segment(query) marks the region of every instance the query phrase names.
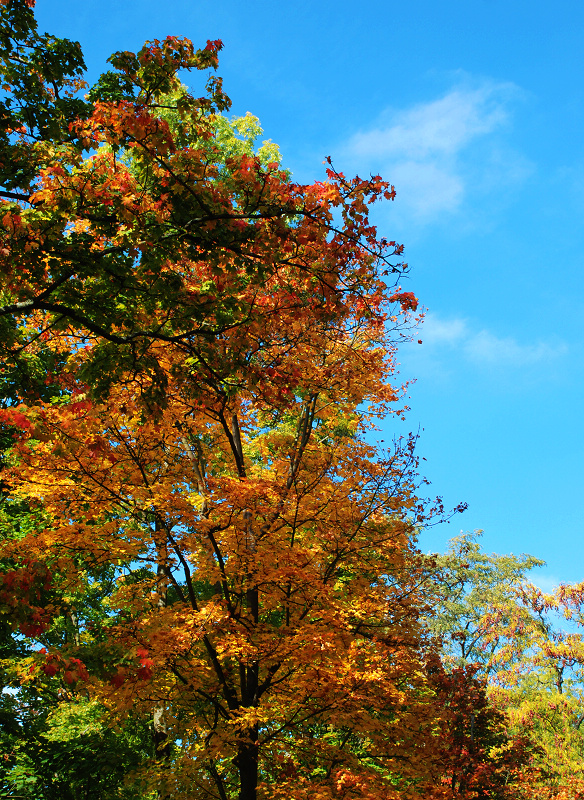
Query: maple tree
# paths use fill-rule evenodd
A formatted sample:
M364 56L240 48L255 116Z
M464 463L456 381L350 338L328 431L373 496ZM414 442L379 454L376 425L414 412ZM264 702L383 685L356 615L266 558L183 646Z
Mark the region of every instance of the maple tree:
M110 58L112 67L81 100L83 60L78 45L38 34L30 3L11 0L2 4L4 81L3 198L0 232L2 348L8 368L21 374L15 397L2 411L1 422L14 438L2 472L8 512L0 592L5 614L35 645L14 666L24 691L54 692L59 702L51 720L98 717L102 725L149 724L154 748L133 771L143 797L331 798L428 796L441 755L439 693L428 670L430 647L421 624L423 564L415 548L416 527L433 513L418 500L412 439L383 454L364 440L376 417L399 409L400 386L395 383L395 343L414 320L417 298L385 280L399 279L401 247L379 238L367 215L370 204L395 193L380 177L348 179L329 164L327 180L307 186L294 183L269 142L255 152L253 119L228 122L221 114L229 105L218 77L209 78L205 97L193 97L177 78L180 71L216 68L220 41L196 51L189 41L171 37Z
M163 706L164 726L159 728L172 743L172 781L212 781L230 796L237 765L241 784L247 777L243 769L258 769L256 749L261 746L260 777L277 792L315 792L321 783L325 797L335 782L363 780L362 759L371 759L369 780L377 782L376 761L389 770L395 757L404 755L408 719L425 713L417 643L414 570L407 571L409 524L381 513L402 500L395 493L395 475L405 473L397 457L385 463L368 461L372 449L347 435L327 443L331 424L339 424L338 412L319 420L307 438L310 408L301 402L299 418L288 417L251 437L241 415L242 450L249 462L242 480L222 425L208 408L198 416L170 403L156 427L127 419L133 398L114 397L111 406L45 409L45 434L18 447L18 494L39 498L51 522L31 539L13 545L16 552L25 545L28 558L51 559L66 578L69 596L90 565L117 562L125 578L107 601L115 616L89 628L78 616L79 644L35 657L38 670L49 679L87 686L115 716L131 712L152 716ZM362 463L353 478L337 479L353 465L357 457ZM415 737L408 743L413 757L421 744ZM161 783L165 758L152 780ZM299 778L302 773L311 780L304 788ZM410 711L394 715L407 701ZM404 770L399 761L392 778Z

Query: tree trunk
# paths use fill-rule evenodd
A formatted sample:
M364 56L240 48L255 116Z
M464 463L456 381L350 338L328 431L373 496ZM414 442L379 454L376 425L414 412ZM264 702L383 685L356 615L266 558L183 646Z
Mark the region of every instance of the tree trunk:
M155 757L157 761L161 762L168 768L170 761L170 743L168 737L168 730L166 722L164 706L161 704L156 706L153 712L153 739L155 751ZM163 778L157 790L157 800L169 800L170 796L170 792L165 779Z
M244 743L240 744L235 763L239 771L240 787L239 796L239 800L256 800L257 796L258 772L258 754L257 750L258 734L258 729L255 725L252 729L248 730L248 741Z
M171 751L165 712L165 707L163 703L159 703L153 710L153 740L156 760L164 764L168 768L170 764ZM166 581L168 556L166 539L164 529L157 518L155 524L155 530L158 562L157 569L157 581L158 599L157 604L160 609L165 608L168 602ZM166 800L171 797L165 781L163 780L157 791L158 800Z

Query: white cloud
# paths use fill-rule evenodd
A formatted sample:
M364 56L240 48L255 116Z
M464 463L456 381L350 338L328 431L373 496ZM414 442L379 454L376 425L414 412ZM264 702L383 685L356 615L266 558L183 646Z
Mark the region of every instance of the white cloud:
M440 165L429 162L406 161L394 165L391 169L391 181L398 188L400 200L404 201L415 213L417 217L429 218L437 211L455 211L461 205L465 191L464 183L461 177L444 165Z
M493 366L520 367L554 360L568 351L565 343L552 341L543 341L522 343L511 337L501 337L485 329L476 329L464 318L441 319L436 315L428 314L421 327L420 336L426 349L426 355L435 357L445 357L448 350L479 366Z
M501 134L509 125L512 106L522 94L518 87L510 83L491 82L455 87L441 98L406 109L387 111L378 125L355 134L346 145L343 158L352 160L360 171L379 172L396 186L400 203L419 221L427 221L446 212L456 212L461 208L471 189L486 191L523 180L533 169L526 159L501 142Z
M422 161L437 155L454 156L475 137L489 133L504 123L509 118L504 103L514 89L513 84L486 84L474 90L454 89L438 100L416 106L406 111L392 115L393 119L389 126L359 133L352 138L351 147L356 153L378 157L406 158Z
M464 345L464 349L468 357L475 362L495 364L522 365L531 364L552 359L566 351L566 346L562 344L553 344L543 341L533 344L521 344L511 337L500 338L486 330L481 330L468 338Z
M451 345L456 344L466 337L467 323L464 319L458 318L447 320L443 320L432 314L427 314L424 319L421 328L421 334L423 335L426 345L449 344Z

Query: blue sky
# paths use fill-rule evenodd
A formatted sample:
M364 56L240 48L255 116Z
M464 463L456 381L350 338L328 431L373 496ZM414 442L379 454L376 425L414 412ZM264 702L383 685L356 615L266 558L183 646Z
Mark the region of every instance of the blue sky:
M408 422L387 421L385 436L423 428L419 448L424 472L449 506L468 501L467 513L422 535L422 549L438 550L461 529L483 528L485 548L500 552L528 552L548 561L537 578L544 589L559 581L583 581L584 377L584 60L582 56L583 4L577 0L419 0L319 1L294 3L214 1L86 0L72 8L69 0L36 0L40 28L82 42L91 78L96 78L113 50L137 50L146 39L183 34L202 46L208 38L225 42L219 68L236 115L250 111L261 119L266 137L278 143L295 179L308 182L323 177L322 159L329 154L344 173L378 173L396 185L398 199L375 212L381 235L404 243L411 272L403 288L415 291L428 311L420 345L412 344L401 351L402 378L418 380L411 386Z

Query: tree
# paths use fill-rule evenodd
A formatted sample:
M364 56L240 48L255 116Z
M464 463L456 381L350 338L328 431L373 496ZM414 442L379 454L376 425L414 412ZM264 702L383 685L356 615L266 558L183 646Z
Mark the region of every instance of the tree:
M481 530L474 533L465 533L452 539L445 554L436 556L433 613L428 618L428 624L433 633L441 638L447 663L451 666L464 667L474 664L480 665L480 674L489 678L497 669L498 660L503 650L506 654L506 669L514 657L509 650L510 632L523 630L528 638L532 620L528 610L518 602L522 586L528 584L527 573L545 562L525 554L519 556L488 554L483 551L480 544Z
M527 572L545 563L530 556L486 554L481 550L477 535L465 534L453 539L446 555L437 557L436 607L428 622L432 630L442 638L446 662L459 668L474 666L478 676L487 680L490 701L506 715L510 732L531 744L531 768L524 777L527 795L532 798L580 798L584 786L581 764L584 744L582 729L582 698L584 654L580 629L583 622L582 585L561 585L551 593L544 593L528 580Z
M29 669L40 644L58 651L77 638L77 619L81 616L89 625L108 616L106 603L115 582L115 570L99 570L87 575L83 590L73 595L58 590L58 581L49 577L46 565L29 560L19 566L10 558L0 560L0 746L0 795L38 800L100 800L145 797L131 777L132 769L154 753L148 725L134 719L114 733L103 720L103 711L95 701L89 702L83 693L75 693L66 681L48 681L45 676L31 680ZM36 354L25 352L0 375L2 405L5 409L18 401L18 391L37 394L45 402L56 402L59 396L58 385L45 381L48 366L54 367L54 358L42 351ZM4 541L30 535L39 524L43 511L11 496L0 481L0 538ZM3 426L0 436L0 452L5 470L13 440L9 429ZM43 608L49 602L56 611L48 616Z
M494 687L493 694L507 711L511 722L517 730L530 731L541 748L539 763L545 774L545 786L550 792L542 791L542 797L564 793L565 797L580 797L584 791L584 772L582 768L582 757L584 753L584 739L582 706L584 687L584 644L581 630L584 620L582 603L584 587L580 584L568 585L562 584L549 594L528 583L521 587L517 602L530 616L530 625L510 633L508 649L518 654L513 663L509 664L506 677L500 688ZM505 661L501 659L499 674L505 669Z
M525 788L536 775L532 765L535 747L531 738L510 730L507 714L490 701L484 679L477 677L477 666L455 667L447 671L437 658L430 672L436 695L435 701L440 707L441 740L440 755L435 760L433 785L426 797L438 800L487 800L517 800L533 796Z
M209 78L206 97L194 98L177 79L181 70L215 68L220 41L196 51L190 42L172 37L111 58L113 70L103 75L82 102L77 96L83 64L79 46L39 35L27 3L10 0L2 6L5 86L4 151L30 166L13 170L7 157L2 223L3 352L11 368L42 355L50 370L48 397L30 369L0 418L15 437L2 478L12 504L26 506L28 525L15 527L2 544L2 592L7 601L18 587L19 609L6 602L6 616L38 644L20 670L24 688L37 685L69 696L52 719L105 712L111 725L151 724L156 754L139 769L144 791L166 798L426 797L441 755L438 692L427 666L431 650L421 623L423 565L415 549L416 527L434 513L418 500L412 439L381 454L363 438L378 416L399 408L394 362L396 343L415 319L416 297L385 281L402 275L401 247L378 237L368 218L368 205L395 192L379 178L349 180L329 164L326 182L296 185L267 148L254 154L250 137L219 115L229 104L217 77ZM112 573L116 581L94 610L91 589ZM39 97L48 100L46 117L37 116ZM53 69L47 51L66 53Z

